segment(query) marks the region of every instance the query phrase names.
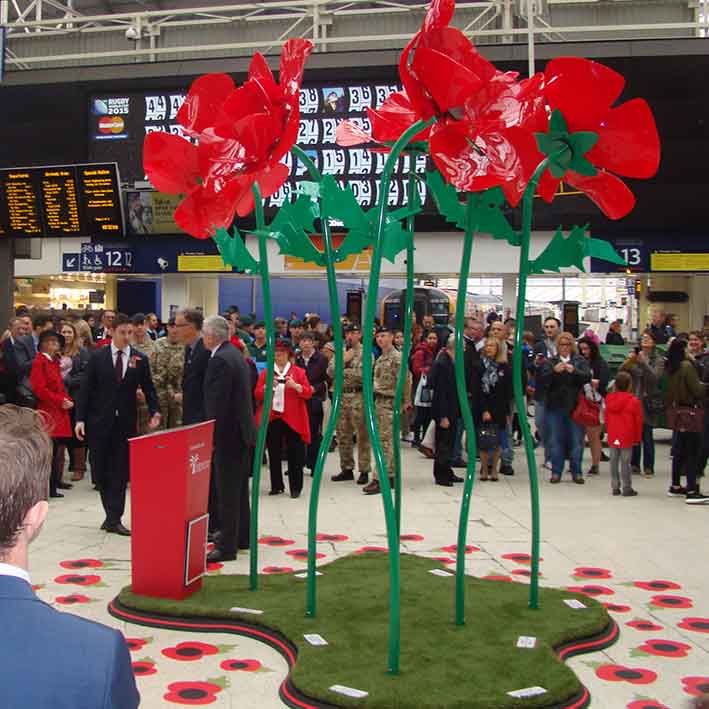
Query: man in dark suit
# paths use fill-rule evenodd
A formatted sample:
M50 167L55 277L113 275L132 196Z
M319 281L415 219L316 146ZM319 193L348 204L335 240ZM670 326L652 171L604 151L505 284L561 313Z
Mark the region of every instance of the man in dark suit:
M106 310L102 313L100 326L94 329L93 333L94 339L97 342L103 339L110 339L114 325L116 316L115 312L111 310Z
M229 329L227 321L218 315L205 319L203 331L204 346L211 352L204 383L206 418L215 420L213 466L216 478L220 524L220 534L215 548L207 557L210 562L236 560L238 546L244 548L248 546L248 532L250 524L249 493L249 463L255 438L255 428L249 368L240 351L229 342Z
M149 429L155 429L160 423L159 403L151 376L148 357L129 345L133 328L128 316L117 314L115 321L113 339L110 344L94 352L87 366L76 404L76 436L80 440L88 439L92 469L100 492L106 518L101 528L109 532L129 537L130 533L121 521L125 506L126 489L129 476L129 454L128 439L136 434L137 415L136 396L139 387L144 393L150 416Z
M14 364L17 383L16 398L18 404L32 407L36 404L29 381L29 376L32 368L32 364L37 354L39 337L43 331L53 329L53 319L48 313L36 313L32 319L32 328L30 333L18 338L14 344Z
M0 664L1 706L5 709L17 709L49 707L53 709L136 709L140 700L125 639L119 631L68 613L60 612L38 599L33 591L28 571L28 546L37 537L48 512L48 504L45 500L52 455L52 444L39 415L30 409L7 405L0 408L0 495L3 502L3 513L0 517L0 652L3 659Z
M322 438L322 427L324 415L323 403L327 397L327 372L328 362L325 356L315 348L314 335L310 332L304 332L299 338L300 353L296 360L296 364L305 370L309 382L313 388L313 396L307 401L309 421L311 436L311 442L307 447L305 464L313 473L315 466L316 460Z

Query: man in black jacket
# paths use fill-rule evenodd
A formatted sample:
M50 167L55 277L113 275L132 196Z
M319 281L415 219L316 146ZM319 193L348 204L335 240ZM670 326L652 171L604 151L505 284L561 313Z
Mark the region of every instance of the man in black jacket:
M229 342L229 329L227 321L218 315L205 319L203 331L204 346L211 352L204 383L205 411L207 419L215 419L213 463L217 487L220 528L220 533L216 548L207 557L210 562L236 560L238 546L244 548L248 547L248 534L250 523L250 515L248 493L250 451L255 439L255 428L249 368L240 351Z
M462 482L462 478L455 475L451 466L457 421L460 417L460 409L456 387L454 363L455 357L455 335L451 335L448 339L446 346L439 354L433 364L429 373L428 382L433 388L433 395L431 413L436 425L435 444L435 459L433 472L436 484L448 487L452 486L454 482Z
M129 479L129 438L137 434L137 389L142 389L150 416L149 429L154 430L160 423L159 403L151 376L148 357L130 345L133 329L130 319L126 315L118 314L115 320L113 339L110 344L94 352L90 359L80 386L77 402L75 433L79 441L88 438L92 470L100 492L106 518L101 528L108 532L129 537L130 531L120 522L124 512L127 483Z
M175 324L181 343L185 345L185 359L182 382L182 392L175 395L176 400L180 400L182 404L182 425L190 425L203 422L206 418L204 403L204 380L211 353L205 348L202 338L203 315L199 310L186 308L178 311L175 316Z
M327 396L327 375L328 361L325 356L315 348L314 337L311 332L306 331L300 337L300 353L296 360L296 364L305 370L309 382L313 388L313 396L307 401L311 438L311 442L307 447L305 466L314 472L316 459L322 438L323 410L323 403Z

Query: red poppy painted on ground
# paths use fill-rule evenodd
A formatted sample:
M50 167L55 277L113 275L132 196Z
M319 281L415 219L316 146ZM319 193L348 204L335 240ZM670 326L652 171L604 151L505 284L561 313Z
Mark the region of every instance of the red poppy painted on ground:
M496 581L507 582L511 582L514 580L509 576L491 574L480 578L484 580Z
M167 687L168 691L163 697L166 701L173 703L187 705L202 705L211 704L217 701L217 694L223 690L227 685L225 678L204 682L178 682L172 683Z
M64 605L73 605L77 604L90 603L95 599L79 594L72 594L65 596L60 596L56 597L55 602Z
M334 534L318 533L316 536L316 540L320 542L344 542L349 540L348 536L340 534Z
M650 639L635 649L632 654L643 654L673 658L682 658L687 656L692 647L684 643L662 639Z
M55 578L53 582L60 584L72 584L84 586L88 586L101 583L101 577L97 575L87 575L67 574Z
M610 570L602 568L590 567L576 567L574 570L573 576L580 579L608 579L612 578L612 574Z
M562 57L551 60L546 66L543 93L551 109L561 111L568 127L569 133L590 132L598 134L598 140L585 157L597 171L594 176L582 175L569 170L562 179L573 187L583 192L611 219L618 219L628 214L635 206L635 197L623 180L616 176L647 179L656 175L660 158L660 143L651 109L643 99L633 99L614 107L625 85L624 77L608 67L590 60L574 57ZM550 201L560 180L550 180L545 187L540 186L540 194Z
M124 638L129 651L134 652L142 649L148 643L152 642L152 638Z
M613 595L616 593L611 589L605 586L589 585L585 585L581 586L575 586L565 587L568 591L582 594L593 597L605 595Z
M690 677L682 677L683 691L691 696L700 697L705 695L709 695L709 676L690 676Z
M87 568L100 568L104 566L104 562L97 559L78 559L76 560L68 560L60 562L60 566L66 569L73 570Z
M287 551L286 554L294 558L301 560L307 560L308 556L308 549L296 549ZM323 553L316 553L315 556L316 559L320 559L325 558L326 555Z
M263 574L273 575L276 574L286 574L291 573L295 570L291 567L273 566L266 566L262 571Z
M503 554L501 558L510 561L521 564L531 564L532 559L530 555L525 553L509 553L507 554ZM543 561L543 557L540 557L539 562Z
M212 237L218 228L229 227L235 215L245 216L255 208L251 185L257 183L264 199L276 192L287 180L290 171L281 161L296 142L300 118L299 93L305 62L313 47L309 40L292 38L284 44L281 54L279 80L277 84L264 57L256 52L250 63L247 80L237 88L227 74L206 74L194 82L176 118L188 138L158 131L147 135L144 142L144 168L152 184L161 191L186 195L174 213L175 222L185 231L198 238ZM187 138L198 141L196 146Z
M386 547L372 546L365 546L358 549L353 553L357 554L378 553L388 553L388 549Z
M268 536L258 539L259 544L276 547L293 545L295 541L291 539L286 539L281 537L275 536Z
M157 674L157 670L153 661L148 659L142 659L144 660L139 660L132 663L133 672L135 676L145 676Z
M454 544L441 548L441 551L447 552L452 554L457 553L458 548L458 544ZM466 554L470 554L481 550L477 547L472 545L466 545L464 552Z
M629 606L620 604L608 603L603 603L604 607L611 612L622 613L630 612L633 609Z
M677 627L695 632L704 633L709 633L709 618L687 617L677 624Z
M179 643L174 646L166 648L161 651L162 655L171 659L190 662L199 660L206 656L218 654L232 648L234 646L219 646L193 641Z
M600 679L613 682L625 682L633 684L652 684L657 678L657 674L650 670L619 665L611 664L605 664L600 666L596 670L596 674Z
M680 584L665 580L654 580L646 582L636 581L631 585L644 590L659 592L657 591L679 590L682 588Z
M663 704L659 702L652 699L641 699L629 703L626 707L626 709L671 709Z
M444 564L454 564L458 561L455 558L443 556L434 556L436 557L432 557L431 556L432 560L437 561Z
M253 659L227 659L220 663L220 668L227 671L236 671L253 672L258 671L262 668L262 664L260 661Z
M424 541L424 536L419 534L404 534L400 536L400 541L406 541L415 542Z
M626 623L627 626L637 630L646 632L649 631L657 632L663 629L663 626L657 624L651 621L639 619L635 619L637 620L630 621Z
M685 609L694 607L691 599L682 596L666 595L655 595L650 600L650 604L659 608L672 608Z

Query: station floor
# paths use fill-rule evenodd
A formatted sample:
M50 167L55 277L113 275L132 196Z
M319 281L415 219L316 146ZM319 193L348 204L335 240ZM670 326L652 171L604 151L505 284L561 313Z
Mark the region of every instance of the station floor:
M604 651L571 659L571 665L590 690L594 709L683 709L703 689L709 694L709 506L690 506L666 495L670 466L668 432L658 431L656 478L635 477L637 498L611 497L608 464L602 464L601 474L580 487L569 482L554 486L542 482L542 583L560 587L584 587L606 604L622 630L618 642ZM31 577L40 598L63 612L74 613L120 628L128 640L144 708L163 707L179 702L180 683L209 683L213 706L246 709L270 709L282 706L277 691L287 671L286 663L274 650L249 639L227 635L205 635L157 630L121 623L108 616L106 605L130 579L130 540L98 531L103 519L98 495L86 479L51 504L48 523L31 549ZM522 449L516 448L515 476L475 485L468 541L480 549L468 555L467 571L473 575L507 575L516 583L527 583L528 567L521 556L530 552L528 477ZM432 485L431 462L403 444L404 493L402 534L417 535L402 543L404 550L430 556L453 556L442 549L455 543L462 486L447 488ZM320 543L324 563L366 545L385 546L385 536L381 496L365 497L354 483L332 483L329 475L338 471L338 455L329 455L321 499L319 532L345 536L347 541ZM306 477L305 493L298 501L286 496L268 497L266 479L261 500L260 537L279 536L291 542L279 546L259 545L259 568L303 571L306 563L295 552L306 548L307 506L310 478ZM247 573L249 552L209 573ZM209 645L203 654L182 659L176 650L180 643L197 641ZM253 607L252 598L234 599L238 605ZM155 544L170 544L170 539L156 539ZM638 673L622 673L622 668L638 669ZM382 647L382 669L387 655Z

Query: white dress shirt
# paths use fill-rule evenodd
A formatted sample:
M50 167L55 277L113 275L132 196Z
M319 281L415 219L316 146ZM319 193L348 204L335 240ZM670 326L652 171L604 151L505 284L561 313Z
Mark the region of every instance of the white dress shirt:
M130 354L130 346L128 346L120 350L123 354L122 355L122 366L123 368L122 377L124 377L126 373L128 365ZM110 346L111 348L112 359L114 370L116 365L117 353L119 350L112 342Z
M0 576L10 576L19 578L25 581L31 585L30 576L26 570L16 566L0 562Z

